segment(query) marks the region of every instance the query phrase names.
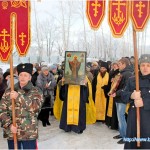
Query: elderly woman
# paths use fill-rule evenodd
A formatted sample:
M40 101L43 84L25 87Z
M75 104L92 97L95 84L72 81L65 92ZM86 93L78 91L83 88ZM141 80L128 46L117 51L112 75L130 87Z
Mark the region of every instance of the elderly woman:
M142 55L139 62L140 62L139 81L139 85L140 91L136 91L135 84L135 77L131 77L128 82L126 87L123 91L122 94L122 98L126 103L130 103L130 109L129 107L127 126L127 131L126 138L124 138L125 144L125 149L137 149L137 141L140 141L141 145L140 149L150 149L150 54L145 54L143 55ZM136 114L136 107L139 107L140 109L140 139L137 139L137 133Z
M44 101L41 112L40 113L38 117L38 119L42 121L44 128L46 125L50 125L49 118L49 112L54 110L51 108L53 108L54 98L54 89L56 85L56 82L53 75L49 72L49 70L48 66L44 65L46 66L42 66L41 71L42 72L38 75L37 80L37 87L39 87L43 92L44 97Z

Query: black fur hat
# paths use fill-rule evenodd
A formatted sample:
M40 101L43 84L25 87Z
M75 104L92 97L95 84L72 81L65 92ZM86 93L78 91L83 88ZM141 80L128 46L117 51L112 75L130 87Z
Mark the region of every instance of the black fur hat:
M19 64L17 67L18 76L21 72L26 72L32 75L33 68L33 64L29 63L24 63L26 64Z

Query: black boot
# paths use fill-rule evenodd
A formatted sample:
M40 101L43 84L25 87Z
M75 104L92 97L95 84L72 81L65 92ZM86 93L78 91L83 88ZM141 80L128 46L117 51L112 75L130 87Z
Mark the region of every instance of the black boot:
M46 122L44 121L42 121L43 127L46 127Z
M46 123L48 123L46 124L50 126L51 125L49 121L49 119Z
M51 108L50 112L51 110L51 116L53 116L54 115L53 110L53 108Z

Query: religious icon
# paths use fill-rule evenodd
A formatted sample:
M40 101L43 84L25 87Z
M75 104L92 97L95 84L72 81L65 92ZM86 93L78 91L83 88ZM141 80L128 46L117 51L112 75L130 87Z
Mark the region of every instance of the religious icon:
M77 51L79 52L73 51L66 51L65 56L65 73L64 71L65 83L68 84L73 84L82 85L83 82L85 78L85 73L86 57L86 52L81 52Z
M118 74L113 78L110 91L109 90L108 95L110 95L116 92L117 89L122 78L122 75L120 73Z

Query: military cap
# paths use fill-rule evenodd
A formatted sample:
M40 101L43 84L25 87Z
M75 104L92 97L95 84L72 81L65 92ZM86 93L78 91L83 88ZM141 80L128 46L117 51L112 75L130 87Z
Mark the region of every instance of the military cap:
M26 72L32 75L33 68L33 64L29 63L24 63L26 64L19 64L17 67L18 76L21 72Z
M140 65L142 63L150 63L150 54L145 54L141 55L141 56L139 60Z

